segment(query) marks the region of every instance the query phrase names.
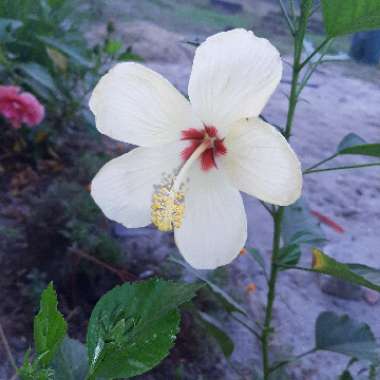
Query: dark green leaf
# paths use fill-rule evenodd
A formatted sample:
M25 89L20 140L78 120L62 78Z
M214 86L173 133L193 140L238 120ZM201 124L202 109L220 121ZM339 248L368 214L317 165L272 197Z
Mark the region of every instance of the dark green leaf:
M17 65L17 68L40 85L44 86L46 88L54 93L56 93L58 90L55 84L54 80L47 69L41 65L33 62L28 63L21 63Z
M8 38L8 34L11 32L16 30L22 27L23 23L19 20L3 18L0 18L0 37L3 43Z
M348 370L346 370L340 375L339 380L354 380L351 374Z
M212 282L204 275L198 271L191 267L186 263L171 256L170 261L174 262L180 265L191 273L198 278L206 283L210 289L220 301L224 308L228 312L238 312L246 316L247 316L247 312L240 306L238 302L237 302L223 290L218 286Z
M197 314L201 321L201 325L205 328L209 335L211 335L216 340L226 358L229 358L233 352L234 348L234 344L232 340L225 332L225 328L214 318L208 314L200 311Z
M84 345L78 341L70 338L66 337L60 346L57 352L51 365L55 372L55 376L54 380L85 380L88 369L88 364L87 351Z
M48 287L44 291L41 296L40 311L34 319L34 339L36 351L40 358L39 362L42 367L46 367L52 359L66 334L67 329L67 325L61 313L57 309L57 305L58 303L56 293L51 282Z
M37 362L31 364L29 357L30 352L28 352L25 356L23 366L18 370L18 374L21 380L55 380L54 373L53 369L48 368L44 369L38 368L37 363Z
M298 264L301 254L300 246L297 244L290 244L290 245L282 247L279 253L278 259L277 259L276 263L281 266L281 265L286 266L293 266ZM282 268L285 269L287 268Z
M345 149L360 145L365 145L368 143L363 138L358 135L354 133L349 133L349 134L345 136L339 144L337 150L338 154L339 153Z
M283 219L282 234L285 246L295 243L300 244L308 244L326 241L325 236L316 219L311 215L310 210L306 201L304 198L300 198L297 202L285 208L285 210Z
M72 46L53 38L43 36L39 36L38 39L47 45L56 49L70 58L76 63L84 67L88 68L92 68L93 66L92 62L82 55L81 51L73 46Z
M195 293L202 285L196 284L182 284L156 279L131 284L127 283L110 291L99 300L92 313L89 324L87 336L87 346L89 355L90 371L93 376L103 376L109 378L128 378L146 372L155 366L167 355L175 340L179 327L180 316L177 307L194 297Z
M379 0L322 0L322 6L324 22L326 31L329 37L333 37L341 35L350 34L356 32L380 28L380 4Z
M376 363L380 359L379 352L379 347L376 342L375 338L370 328L367 324L358 322L352 319L347 315L339 316L332 312L323 312L317 318L315 330L316 348L319 350L324 350L343 354L361 360L368 360Z
M362 155L376 157L380 157L380 143L369 144L363 139L359 136L353 133L351 133L346 136L342 140L338 147L338 154L343 155Z
M128 51L123 53L118 57L118 60L123 61L129 61L142 62L143 60L144 59L140 56L134 53Z
M265 272L266 269L265 266L265 262L263 257L258 249L254 248L252 248L248 249L249 252L253 258Z
M341 263L328 256L318 249L313 249L313 265L312 269L313 271L325 274L359 285L375 290L380 292L380 270L359 264L347 264Z

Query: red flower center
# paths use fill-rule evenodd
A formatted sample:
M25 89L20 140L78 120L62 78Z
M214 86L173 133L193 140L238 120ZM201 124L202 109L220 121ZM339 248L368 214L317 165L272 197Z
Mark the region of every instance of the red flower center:
M224 155L227 153L227 149L224 144L224 139L220 139L218 136L218 132L216 128L211 126L204 126L204 129L198 129L192 128L182 131L182 140L186 140L189 141L189 145L181 152L181 156L184 161L188 160L201 143L202 144L205 141L209 141L210 147L208 148L201 154L200 159L201 168L206 171L212 169L213 167L217 168L216 157Z

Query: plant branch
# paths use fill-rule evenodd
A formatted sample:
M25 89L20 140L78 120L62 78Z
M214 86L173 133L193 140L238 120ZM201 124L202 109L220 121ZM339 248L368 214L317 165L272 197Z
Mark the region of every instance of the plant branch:
M289 102L286 126L284 134L285 138L289 139L291 132L296 107L300 91L298 91L298 81L301 70L300 65L303 48L303 43L306 32L308 16L310 7L312 2L309 0L304 0L301 6L301 12L298 29L295 35L295 40L293 60L292 79L290 96L289 97Z
M281 244L281 233L282 221L285 208L280 206L273 214L274 229L273 238L273 243L270 275L268 285L267 302L265 311L264 324L261 336L263 375L263 380L269 380L270 373L269 350L269 341L272 330L272 321L273 305L275 300L277 276L279 271L279 267L276 263L280 252ZM301 3L301 11L297 27L294 32L294 49L292 75L291 88L289 99L286 126L284 133L285 138L289 141L293 124L298 98L301 91L298 90L298 83L301 70L301 60L308 19L313 4L313 0L303 0Z
M273 306L275 298L276 289L276 285L278 270L278 266L275 264L280 251L281 227L282 219L284 211L284 207L280 207L274 216L274 226L273 247L270 276L268 285L268 289L267 302L265 314L264 324L261 337L262 347L262 356L263 366L264 380L268 380L270 371L269 354L269 340L272 329L271 324L272 318Z
M70 248L70 252L95 264L117 275L122 282L129 281L133 281L137 279L137 278L138 277L124 269L115 268L115 267L100 260L93 256L92 256L81 250L76 248Z
M287 23L291 34L293 35L291 36L295 36L295 27L293 23L293 22L290 17L287 9L284 3L283 4L283 0L279 0L279 2L282 12Z
M333 39L328 37L311 53L300 65L300 70L301 70L314 58L316 54L324 48L324 47Z
M320 161L304 170L304 172L306 172L316 168L333 159L339 155L339 153L336 153L332 155L321 161Z
M294 357L288 360L285 360L279 363L270 369L270 372L273 372L277 370L283 366L289 363L292 363L304 357L317 351L317 350L318 349L314 348L310 350L309 350Z
M380 166L380 162L376 162L376 163L363 164L351 165L335 167L322 169L314 169L316 170L311 169L305 170L303 173L304 175L314 173L325 172L329 171L344 170L360 168L373 167Z
M17 373L18 372L18 368L16 362L16 361L13 355L9 344L3 329L1 322L0 323L0 337L4 347L6 353L11 364L11 365L16 372Z
M239 323L243 326L256 337L256 338L261 339L260 334L252 327L244 321L243 321L235 315L233 313L229 314L231 315L232 319Z
M272 217L274 212L274 211L269 205L262 201L259 202L262 204L262 205L268 212Z

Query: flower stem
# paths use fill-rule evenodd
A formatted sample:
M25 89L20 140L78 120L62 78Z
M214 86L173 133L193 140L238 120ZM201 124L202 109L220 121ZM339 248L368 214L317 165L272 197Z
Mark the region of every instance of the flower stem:
M336 153L311 166L304 170L304 173L308 172L316 168L333 159L339 155L339 153Z
M285 208L280 206L273 214L274 228L270 278L269 276L267 299L264 321L261 337L262 351L263 379L268 380L271 372L269 353L269 344L270 336L273 331L271 324L272 324L273 305L275 300L276 290L276 286L279 268L276 263L281 247L281 233L282 221ZM302 69L301 59L302 59L303 44L306 32L307 24L311 9L313 4L313 0L303 0L300 6L301 10L296 29L294 32L294 50L291 89L289 99L287 119L284 135L287 140L290 138L298 99L300 92L298 88L300 73Z
M284 211L284 207L280 207L274 215L273 217L274 223L273 250L272 254L270 278L269 279L267 301L264 324L261 337L262 347L262 358L263 366L264 380L268 380L270 372L269 351L269 340L272 329L271 325L273 308L275 298L276 286L278 271L278 267L276 263L277 258L280 251L281 229L282 219Z
M328 168L322 169L309 169L304 171L303 173L304 175L314 173L324 172L331 171L343 170L360 168L373 167L380 166L380 162L374 162L376 163L361 164L353 165L341 166Z

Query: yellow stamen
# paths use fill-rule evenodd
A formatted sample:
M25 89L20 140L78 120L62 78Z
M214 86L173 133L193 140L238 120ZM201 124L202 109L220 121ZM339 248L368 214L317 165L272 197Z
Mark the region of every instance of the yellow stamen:
M185 209L184 182L186 174L194 161L201 156L204 151L210 147L210 140L205 140L202 144L201 143L180 169L176 176L165 175L160 185L156 186L156 189L152 196L151 215L153 224L161 231L171 231L175 228L180 228L184 217Z

